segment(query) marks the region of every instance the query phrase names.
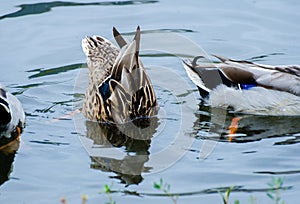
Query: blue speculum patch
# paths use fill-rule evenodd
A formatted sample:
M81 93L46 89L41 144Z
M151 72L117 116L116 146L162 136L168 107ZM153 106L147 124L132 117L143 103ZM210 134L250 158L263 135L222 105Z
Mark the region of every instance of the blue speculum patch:
M252 88L258 86L255 84L240 84L241 88L244 90L248 90Z
M98 89L103 99L103 101L105 101L109 98L111 94L110 90L109 85L110 78L107 78L99 87Z

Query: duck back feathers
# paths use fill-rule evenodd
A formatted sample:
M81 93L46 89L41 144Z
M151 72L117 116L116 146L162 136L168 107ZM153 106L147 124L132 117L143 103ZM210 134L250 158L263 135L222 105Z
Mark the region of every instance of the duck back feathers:
M209 104L214 107L232 107L237 112L254 114L273 115L300 115L300 66L295 65L281 66L276 66L264 65L242 60L234 60L224 57L214 55L220 62L212 62L201 56L195 58L191 61L183 61L184 67L192 81L198 86L201 96L206 93L203 99ZM202 59L199 63L195 63L200 59ZM206 83L207 80L211 83Z
M150 80L146 73L142 63L139 58L140 28L138 27L134 38L131 43L127 43L120 33L114 28L113 31L114 36L120 48L120 50L107 40L98 36L93 38L89 37L83 39L82 44L83 49L88 59L88 64L90 72L90 76L89 87L87 92L83 110L84 113L89 120L95 120L103 122L121 123L125 123L136 118L153 116L157 114L158 108L157 100Z

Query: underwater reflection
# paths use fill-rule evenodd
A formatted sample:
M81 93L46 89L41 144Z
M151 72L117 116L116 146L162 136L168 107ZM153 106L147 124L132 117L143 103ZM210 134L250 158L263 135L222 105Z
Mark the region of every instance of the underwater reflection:
M16 153L19 147L19 142L20 144L19 138L16 138L16 139L7 144L0 147L0 186L9 179L9 176L12 171L12 167L15 156Z
M201 104L197 113L196 112L197 119L194 124L194 128L197 132L197 138L207 140L211 140L225 142L230 142L241 143L258 141L263 139L275 137L284 137L284 141L277 142L273 145L286 145L300 142L300 135L298 134L300 131L300 117L294 116L270 116L248 115L235 114L227 110L214 108ZM211 114L213 110L214 114Z
M150 118L137 119L129 123L120 125L94 122L90 121L86 121L87 135L85 136L93 141L92 147L85 146L91 157L92 165L91 163L91 168L98 169L105 172L113 172L118 175L113 177L118 179L127 186L133 184L138 184L143 180L142 173L150 172L151 168L144 165L149 159L151 139L156 132L159 122L157 117Z

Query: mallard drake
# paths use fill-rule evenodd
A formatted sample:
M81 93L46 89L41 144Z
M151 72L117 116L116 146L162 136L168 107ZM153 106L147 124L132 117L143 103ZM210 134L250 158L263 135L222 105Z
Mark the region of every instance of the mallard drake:
M117 30L116 28L113 28L113 34L116 41L120 48L120 50L108 40L99 36L87 37L82 40L82 47L84 52L87 57L87 62L89 69L89 84L83 106L83 112L88 120L121 124L125 123L137 118L156 116L158 109L158 105L154 90L150 80L139 57L140 29L138 26L132 43L128 43Z
M202 56L195 57L193 60L183 60L184 67L189 77L196 85L197 85L203 100L213 107L231 108L236 112L251 114L266 115L300 115L300 66L295 65L281 66L274 66L258 64L253 62L242 60L233 60L225 57L214 55L220 62L212 62ZM199 64L196 61L202 60Z
M10 93L1 85L0 86L0 139L0 146L2 149L3 145L5 145L17 138L18 138L25 125L25 114L23 110L22 106L20 102L15 96Z

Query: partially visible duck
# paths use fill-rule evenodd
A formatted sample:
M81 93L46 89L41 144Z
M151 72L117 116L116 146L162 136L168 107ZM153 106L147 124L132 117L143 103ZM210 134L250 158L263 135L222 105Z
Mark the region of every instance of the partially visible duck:
M15 139L19 137L25 125L25 115L24 111L20 102L15 96L10 93L1 85L0 86L0 147L2 147Z
M132 42L128 43L114 27L113 30L114 37L120 48L118 48L105 38L99 36L87 37L82 40L82 47L84 52L87 57L87 62L89 69L89 86L86 95L83 107L83 112L87 119L89 120L122 124L135 119L135 118L148 117L156 115L158 110L158 103L150 80L139 57L140 37L140 28L138 27L134 38Z
M234 60L224 57L214 55L220 62L212 62L202 56L195 57L193 60L183 60L184 67L190 79L197 85L203 100L213 107L231 108L236 112L261 115L300 115L300 66L296 65L278 66L263 65L248 61L242 60Z

